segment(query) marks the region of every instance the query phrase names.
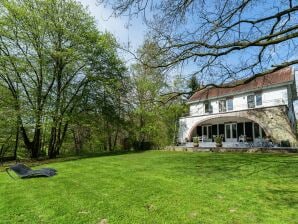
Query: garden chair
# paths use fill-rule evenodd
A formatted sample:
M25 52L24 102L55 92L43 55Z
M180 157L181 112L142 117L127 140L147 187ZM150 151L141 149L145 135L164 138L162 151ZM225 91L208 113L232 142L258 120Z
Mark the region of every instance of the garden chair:
M51 168L44 168L37 170L33 170L29 167L23 164L15 164L17 165L13 165L7 168L6 169L7 174L14 179L15 179L10 173L9 171L11 170L15 172L20 178L25 178L44 177L50 177L56 175L57 171L55 169Z

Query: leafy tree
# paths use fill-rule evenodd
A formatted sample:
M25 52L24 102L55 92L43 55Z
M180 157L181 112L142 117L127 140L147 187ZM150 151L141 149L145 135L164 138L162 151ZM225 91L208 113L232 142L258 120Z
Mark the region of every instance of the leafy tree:
M106 78L112 75L110 65L119 62L114 48L111 49L110 42L112 38L110 34L103 34L98 31L94 20L83 6L74 0L15 0L11 1L1 0L0 5L1 10L0 15L0 48L1 78L3 83L10 91L16 102L17 108L21 112L19 116L20 126L23 141L32 158L38 157L42 148L46 143L49 157L53 158L59 153L68 131L70 119L76 108L87 90L88 84L99 78Z
M118 59L114 64L109 66L110 71L113 75L107 71L107 77L104 79L100 78L89 83L86 89L86 94L84 94L83 99L80 106L76 108L77 113L74 117L76 121L74 123L79 127L88 128L91 133L90 138L89 145L97 142L96 147L109 151L113 151L118 148L126 128L125 128L127 116L126 115L128 109L126 105L128 100L127 96L128 86L128 80L125 74L125 67ZM109 51L116 54L116 47L113 51Z
M201 88L201 86L196 76L197 75L192 75L190 79L189 78L187 85L188 83L188 88L190 89L190 93L188 97L192 97L190 96L196 91Z
M15 102L15 101L10 92L5 86L0 86L0 162L4 157L8 157L16 159L19 141L19 124L17 118L18 111L16 111Z
M157 54L158 50L158 46L150 40L146 40L143 46L139 49L138 54L142 56L143 60L147 63L139 63L132 66L132 87L133 85L131 96L133 107L132 114L133 112L132 127L131 134L138 145L137 148L144 148L146 143L150 143L158 147L172 143L175 139L176 130L175 129L177 121L183 110L183 103L178 101L173 101L169 104L165 104L161 96L169 87L168 82L165 77L165 70L161 68L155 68L145 65L149 62L157 65L163 59L163 55Z

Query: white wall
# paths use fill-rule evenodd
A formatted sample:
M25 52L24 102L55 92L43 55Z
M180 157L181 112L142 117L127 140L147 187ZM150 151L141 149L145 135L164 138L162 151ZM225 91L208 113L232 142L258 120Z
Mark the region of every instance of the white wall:
M260 106L255 106L259 108L262 107L266 107L282 105L288 105L288 91L286 86L282 87L278 87L271 89L266 89L262 90L262 105ZM254 93L255 92L249 92L251 93L238 94L240 95L233 96L233 111L236 111L248 109L247 104L247 96ZM202 102L197 102L199 103L194 103L190 105L190 116L193 116L204 115L204 103ZM219 108L218 103L220 99L220 98L212 100L211 99L211 104L213 108L213 114L215 113L219 113Z

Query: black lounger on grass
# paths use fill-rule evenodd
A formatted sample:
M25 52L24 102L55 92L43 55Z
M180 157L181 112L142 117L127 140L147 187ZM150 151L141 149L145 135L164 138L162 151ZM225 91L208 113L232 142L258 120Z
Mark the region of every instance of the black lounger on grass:
M13 178L13 177L9 172L9 170L11 170L15 172L20 178L24 178L43 177L50 177L56 175L56 170L52 168L44 168L37 170L33 170L29 167L23 164L15 164L17 165L13 165L6 169L7 174Z

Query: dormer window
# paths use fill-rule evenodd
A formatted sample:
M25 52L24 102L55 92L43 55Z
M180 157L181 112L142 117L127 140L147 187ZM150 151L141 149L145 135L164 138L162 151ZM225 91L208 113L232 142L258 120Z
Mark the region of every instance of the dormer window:
M204 104L205 113L213 113L213 109L211 104L210 101L206 101Z

